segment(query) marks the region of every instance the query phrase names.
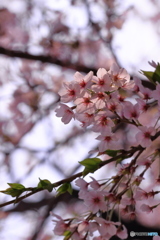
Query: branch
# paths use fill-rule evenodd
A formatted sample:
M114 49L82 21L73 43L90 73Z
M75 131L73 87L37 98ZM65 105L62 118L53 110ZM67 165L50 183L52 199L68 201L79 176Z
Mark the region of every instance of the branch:
M18 197L15 199L2 204L0 204L0 208L11 204L15 204L32 195L36 193L45 190L42 188L32 188L28 189L32 192L29 193L24 195L25 196ZM82 176L83 172L84 171L80 172L70 177L64 179L52 184L54 186L52 187L57 187L64 183L68 182L72 182L75 179Z
M24 52L15 50L11 50L0 46L0 54L13 58L17 57L23 59L34 60L39 61L43 63L49 63L57 65L66 69L70 69L76 71L87 73L91 71L93 71L95 75L97 71L98 70L97 68L89 67L76 63L72 63L69 61L62 61L49 55L48 56L40 55L34 55L27 53L29 52ZM148 88L154 90L155 88L155 86L150 82L145 80L141 80L143 85Z
M126 158L133 156L133 155L136 151L143 150L141 151L145 150L140 146L137 147L135 147L128 151L126 151L122 150L122 153L117 156L113 157L108 160L102 161L100 164L98 169L99 169L105 165L106 165L112 162L117 161L117 160L122 158L123 161ZM20 197L15 197L17 198L11 201L5 202L7 203L0 204L0 208L11 204L15 204L32 195L36 193L48 189L46 188L42 188L37 187L33 188L26 188L26 191L31 191L31 192L24 195ZM52 187L55 188L65 183L71 182L77 178L83 176L84 171L82 171L72 176L61 180L55 183L51 184ZM5 191L1 191L4 192L5 194Z
M68 68L74 70L88 73L90 71L96 72L98 70L96 69L91 67L87 67L83 65L79 65L74 63L72 63L68 61L62 61L49 55L33 55L27 52L24 52L15 50L11 50L0 46L0 54L2 54L9 57L13 58L17 57L22 59L35 60L39 61L43 63L49 63L57 65L64 68Z

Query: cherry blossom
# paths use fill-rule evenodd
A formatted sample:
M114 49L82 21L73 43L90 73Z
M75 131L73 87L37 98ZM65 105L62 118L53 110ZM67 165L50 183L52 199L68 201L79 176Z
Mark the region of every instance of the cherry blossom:
M123 68L120 69L116 63L113 63L113 64L110 69L109 72L111 76L111 78L115 86L120 87L127 84L130 80L130 77L126 70Z
M156 65L156 62L152 60L152 62L148 61L148 62L152 67L156 68L158 66L158 62Z
M96 109L103 109L106 105L106 103L108 99L108 95L106 93L100 92L98 92L94 94L91 99L94 104Z
M146 148L144 147L148 147L150 146L152 142L151 140L151 136L154 136L156 132L154 128L152 127L141 126L137 128L141 131L136 134L136 139L138 143L139 144L143 147Z
M63 104L59 104L59 108L58 108L55 110L57 118L58 117L62 117L62 119L61 119L64 124L68 124L71 120L71 119L75 119L74 114L74 113L71 108L70 109L67 105Z
M87 209L93 213L97 213L100 209L102 211L106 211L107 209L106 202L105 202L103 193L100 191L90 191L85 195L84 196L84 201L85 205L89 208Z
M75 182L78 187L80 187L79 196L80 199L84 199L85 198L88 191L88 184L84 179L80 178L75 181Z
M59 95L61 96L61 101L65 103L67 103L76 99L77 95L79 94L80 88L78 84L74 82L65 82L64 83L63 82L64 88L59 91Z
M140 114L139 108L139 104L135 104L134 106L131 102L126 102L123 106L123 113L125 118L128 119L134 119L134 120L138 119L138 118Z
M95 109L94 107L94 103L91 100L91 95L89 93L85 93L83 97L78 98L73 102L77 105L76 110L77 113L81 113L86 112L90 114L94 113Z
M94 76L92 81L95 83L92 87L92 88L95 92L104 91L110 91L112 89L111 86L111 80L109 75L105 69L104 68L100 68L97 72L97 76L98 77Z
M159 107L160 105L160 84L157 84L156 88L157 89L152 92L152 97L156 100L158 100Z
M92 181L89 183L90 187L91 187L96 190L98 190L100 187L100 185L97 180L92 177L91 176Z
M145 102L147 101L145 101L140 98L136 98L136 100L139 106L140 111L142 112L146 112L148 110L149 106L150 105Z
M145 86L140 85L139 89L140 91L143 95L143 99L145 100L149 100L152 96L152 90L149 89L144 87Z
M86 112L79 114L80 113L75 113L75 118L83 124L80 125L84 128L85 128L91 125L94 121L94 114L90 114L87 112Z
M118 140L117 136L109 131L107 132L105 132L98 136L96 139L101 141L99 145L99 151L102 152L103 152L108 149L118 149L120 146L118 142Z
M127 230L125 226L123 225L122 225L118 226L118 227L116 235L121 239L126 239L128 236Z
M95 217L96 220L99 224L98 231L100 232L101 236L106 236L104 235L109 234L107 235L111 237L113 236L117 233L117 229L114 222L103 219L99 217Z
M155 236L154 235L153 240L160 240L160 236Z
M93 72L91 71L85 76L84 77L81 73L77 72L76 72L74 76L75 82L77 82L79 84L80 88L80 93L81 93L87 89L91 87L92 83L92 81L91 81L93 77Z
M146 193L143 189L142 189L138 187L137 187L136 191L134 195L135 199L137 200L141 200L149 198L148 197L147 191Z
M106 112L102 111L100 112L99 113L95 118L94 126L92 128L93 131L98 132L102 132L100 133L107 132L111 131L111 128L115 126L115 125L112 120L108 117L107 110Z
M56 223L54 230L54 233L57 235L63 235L64 232L68 229L69 225L65 223L65 222L59 215L52 213L51 214L52 216L57 218L57 220L51 220Z
M147 213L150 213L154 210L151 209L153 208L151 207L150 206L146 204L142 204L140 208L141 210Z

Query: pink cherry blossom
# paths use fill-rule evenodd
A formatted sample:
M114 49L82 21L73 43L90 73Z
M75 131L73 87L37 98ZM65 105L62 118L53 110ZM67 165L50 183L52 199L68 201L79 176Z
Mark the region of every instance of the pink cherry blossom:
M98 77L94 76L92 81L95 83L92 87L92 89L96 92L106 91L110 91L111 89L111 80L109 75L105 69L104 68L100 68L97 72L97 76Z
M118 99L113 99L113 98L107 102L107 104L108 110L109 110L114 113L116 112L118 115L122 116L123 112L122 114L122 107L119 102L119 101L116 100Z
M138 118L140 114L139 108L139 104L135 104L134 106L131 102L125 102L125 104L123 106L123 113L125 118L130 119L138 119Z
M74 82L65 82L63 83L64 87L64 88L59 91L59 95L61 96L61 101L65 103L75 100L79 94L80 88L78 84Z
M152 60L151 63L149 60L148 62L152 67L157 68L158 64L157 62L156 64L156 62Z
M81 125L84 129L85 128L93 123L94 123L94 114L90 114L87 112L85 112L81 114L77 113L75 113L75 118L83 124Z
M160 236L154 236L152 240L160 240Z
M141 165L147 167L145 168L149 168L150 167L152 163L151 159L147 158L143 158L141 159L142 158L138 159L138 161L137 162L139 166Z
M138 187L137 186L136 192L134 194L135 199L138 200L143 200L148 198L148 196L147 192L146 192L142 189Z
M80 178L75 181L76 185L80 187L82 189L80 190L86 191L88 188L88 183L82 178Z
M151 98L152 96L152 90L148 88L146 88L142 85L140 85L140 91L143 95L143 99L147 100Z
M91 81L93 76L93 72L91 71L85 76L84 77L81 73L77 72L76 72L74 76L75 82L77 82L79 84L80 88L80 93L81 93L86 89L91 87L92 83L92 81Z
M151 209L153 208L151 207L150 206L146 204L142 204L140 208L143 212L150 213L154 210Z
M158 104L160 105L160 84L157 84L156 88L157 89L152 92L152 97L156 100L158 100Z
M127 84L130 80L130 76L124 68L119 68L117 64L115 62L111 67L109 71L109 72L111 76L111 78L115 86L119 87L123 87L122 86Z
M134 85L134 86L132 90L136 92L139 92L141 87L142 87L142 83L140 79L136 77L134 77L133 80L135 84Z
M107 100L109 99L107 94L106 94L102 92L98 92L94 94L91 99L94 104L96 109L103 109L106 105Z
M142 112L146 112L148 110L149 106L150 105L145 102L147 101L145 101L140 98L136 98L136 100L139 106L140 111Z
M135 205L135 201L134 198L129 198L123 197L121 201L121 204L125 206L126 205Z
M67 105L63 104L60 103L59 106L60 107L55 110L57 118L58 117L62 117L62 119L61 119L64 124L68 124L71 120L72 118L75 119L74 113L71 108L70 109Z
M89 226L89 222L85 220L86 221L81 222L78 226L78 232L88 231Z
M111 131L111 128L115 126L115 125L111 119L109 118L107 113L110 111L107 112L108 111L103 112L105 111L100 111L102 112L99 112L95 118L94 126L92 128L93 131L98 132L107 132Z
M100 187L100 185L97 180L95 180L92 176L91 178L92 180L89 184L93 189L98 190Z
M69 224L65 223L65 222L59 215L52 213L51 214L52 216L57 218L57 220L51 220L56 223L55 227L54 228L54 233L57 235L61 235L59 236L63 235L64 232L69 228Z
M97 230L98 224L94 221L95 222L91 221L93 222L85 220L83 221L78 225L78 229L77 229L79 233L85 234L87 231L89 232L90 236L93 236L93 233Z
M86 196L88 192L88 184L84 179L80 178L75 181L75 182L78 187L80 187L79 196L80 199L84 199Z
M116 135L110 132L106 132L106 133L104 132L103 134L98 136L96 139L101 141L99 145L99 151L102 152L103 152L109 149L113 150L117 150L119 147L118 139Z
M100 191L91 191L87 193L85 197L84 195L84 201L85 205L89 208L87 209L93 213L97 213L100 209L102 211L106 211L107 209L107 207L106 202L105 202L103 193Z
M137 128L141 131L136 134L136 139L138 143L139 144L143 147L146 148L144 147L148 147L150 146L152 142L151 140L151 136L154 136L156 132L154 128L152 127L141 126Z
M98 230L102 236L106 236L104 235L109 234L110 237L114 236L117 232L117 229L114 222L105 220L105 219L99 217L95 217L96 221L100 224L98 228Z
M81 97L77 98L74 102L77 106L76 108L76 112L79 113L88 112L86 113L92 114L95 110L94 104L92 100L91 102L91 96L90 94L86 92L83 97Z
M124 225L120 225L117 230L117 231L116 235L121 239L126 239L128 236L127 230L125 226Z

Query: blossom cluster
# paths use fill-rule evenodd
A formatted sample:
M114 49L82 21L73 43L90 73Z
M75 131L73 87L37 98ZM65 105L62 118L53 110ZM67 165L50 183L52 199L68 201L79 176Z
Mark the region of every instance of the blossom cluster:
M115 64L113 64L108 72L103 68L98 69L97 76L93 76L93 72L89 72L85 77L77 71L74 76L74 81L70 82L64 82L64 88L59 93L61 97L61 102L58 109L56 109L56 116L61 117L63 122L67 125L72 118L80 121L83 128L91 126L91 131L99 133L99 135L96 139L100 141L99 147L99 151L103 152L108 149L112 149L114 150L122 148L121 142L118 138L115 129L118 123L124 122L135 126L135 131L136 133L132 145L140 145L145 148L145 147L149 147L152 141L150 137L155 135L158 129L155 125L159 121L159 111L154 123L152 120L152 125L144 126L139 117L150 108L152 103L158 100L158 107L160 104L160 84L157 85L154 91L144 87L139 79L130 80L130 76L125 69L121 69ZM129 94L131 93L137 93L137 97L135 99L136 103L131 101L122 94L124 91ZM75 104L71 107L64 103L72 102Z
M146 149L149 149L160 136L159 128L160 110L160 81L152 81L154 90L145 87L138 78L130 79L130 76L125 69L120 68L114 63L108 71L103 68L98 69L96 77L90 71L85 77L77 71L74 76L74 81L68 82L64 82L64 88L58 93L61 97L61 102L56 110L56 116L61 117L63 123L68 124L73 119L77 119L85 130L88 127L99 136L95 138L99 140L98 155L104 154L108 154L108 150L116 153L115 157L119 153L124 153L122 160L130 156L133 158L130 163L124 164L117 164L115 160L115 165L118 174L101 183L93 178L91 182L87 183L83 178L76 179L76 185L80 188L79 195L79 199L82 199L86 210L86 214L82 216L64 220L56 214L52 215L57 218L54 232L58 235L64 235L68 239L83 239L106 240L115 235L122 239L127 238L127 231L124 225L120 221L116 222L111 221L113 210L116 210L123 215L130 219L134 219L136 215L136 210L138 209L143 212L149 213L159 206L159 202L151 206L146 202L160 193L160 191L154 190L148 192L139 186L144 179L145 174L154 162L160 155L158 147L155 147L151 152L147 153ZM128 141L126 150L118 133L118 126L123 123L128 126L128 131L132 130L133 134L132 141ZM148 112L154 107L156 108L154 117L148 118ZM160 172L154 182L158 185L160 181ZM159 66L153 62L151 64L155 69L155 73ZM138 167L143 167L141 173L137 174ZM105 220L102 215L107 212ZM72 101L72 106L66 105ZM92 234L96 231L96 235ZM145 155L142 154L146 151Z

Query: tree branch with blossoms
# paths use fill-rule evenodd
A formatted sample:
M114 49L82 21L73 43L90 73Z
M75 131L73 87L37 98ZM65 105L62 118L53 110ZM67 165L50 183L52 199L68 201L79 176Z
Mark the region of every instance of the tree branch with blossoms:
M93 240L108 239L115 235L121 239L126 239L128 235L126 227L122 224L121 215L128 219L134 219L139 211L148 213L152 212L160 205L159 196L160 191L156 187L150 191L146 191L143 186L143 183L146 179L146 174L158 161L160 166L160 151L159 145L160 127L160 65L152 61L150 64L154 67L154 72L141 71L154 86L154 90L145 87L137 77L132 80L126 70L118 67L117 64L113 64L109 71L103 68L98 69L96 77L91 70L85 77L79 72L75 73L73 82L64 82L64 86L59 93L61 102L56 110L56 116L61 117L62 123L67 124L73 119L79 121L84 131L88 128L95 133L96 138L99 142L98 148L93 151L97 153L96 157L85 159L79 162L84 168L84 170L74 175L52 184L48 179L40 179L38 185L34 188L26 188L22 184L14 183L8 183L10 187L0 192L10 195L16 199L2 204L1 203L0 207L19 202L24 199L38 192L45 190L52 192L54 188L58 195L62 194L66 192L72 194L72 187L71 183L74 179L76 184L79 188L79 199L83 200L82 205L84 210L79 216L63 219L55 213L51 213L54 218L55 225L54 232L56 235L63 236L65 240L89 239L92 237ZM93 173L112 162L115 174L111 177L101 180L97 180L92 177L90 183L84 179L86 175ZM160 167L154 178L154 186L160 184ZM119 222L112 221L112 215L115 210L118 214ZM125 134L118 129L121 124L124 124ZM154 117L150 118L150 113L154 110ZM151 197L153 204L149 205ZM102 217L105 212L107 218ZM128 159L127 163L124 161Z

